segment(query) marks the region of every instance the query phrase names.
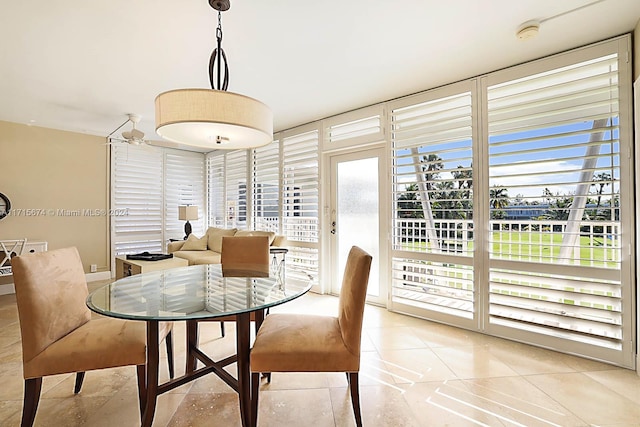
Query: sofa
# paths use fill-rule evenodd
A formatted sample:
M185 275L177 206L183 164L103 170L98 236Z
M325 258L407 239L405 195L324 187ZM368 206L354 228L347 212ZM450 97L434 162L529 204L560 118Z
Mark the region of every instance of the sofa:
M167 251L175 257L186 259L190 265L211 264L218 264L221 262L222 243L222 238L226 236L268 236L271 246L281 246L284 240L284 236L278 236L273 232L250 230L239 230L235 228L230 229L213 227L209 227L204 236L198 237L191 233L186 240L169 242Z

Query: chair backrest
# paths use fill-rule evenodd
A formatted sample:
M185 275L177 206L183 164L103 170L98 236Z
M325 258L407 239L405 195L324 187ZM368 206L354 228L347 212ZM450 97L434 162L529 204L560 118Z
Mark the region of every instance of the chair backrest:
M83 267L79 253L75 247L70 247L46 252L26 254L12 258L13 274L22 340L23 361L27 362L57 340L89 321L91 317L90 311L86 305L88 290Z
M235 237L223 236L222 241L221 262L224 275L249 275L268 276L270 263L269 254L269 238L266 236L249 236Z
M349 351L356 355L360 354L361 335L364 309L365 303L372 257L366 252L357 246L353 246L349 253L342 283L339 300L338 320L341 328L342 337Z

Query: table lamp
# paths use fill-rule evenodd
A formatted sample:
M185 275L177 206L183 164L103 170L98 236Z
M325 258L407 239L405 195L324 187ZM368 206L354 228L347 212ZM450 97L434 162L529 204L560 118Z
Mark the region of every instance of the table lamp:
M178 206L179 214L179 220L186 220L185 227L184 226L185 235L184 239L186 240L192 231L192 227L188 220L198 220L198 206L187 205L185 206Z

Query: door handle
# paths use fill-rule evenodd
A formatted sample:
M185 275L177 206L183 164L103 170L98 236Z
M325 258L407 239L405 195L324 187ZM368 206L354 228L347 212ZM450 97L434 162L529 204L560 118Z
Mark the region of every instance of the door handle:
M331 224L332 229L331 230L331 234L336 234L336 223L334 220Z

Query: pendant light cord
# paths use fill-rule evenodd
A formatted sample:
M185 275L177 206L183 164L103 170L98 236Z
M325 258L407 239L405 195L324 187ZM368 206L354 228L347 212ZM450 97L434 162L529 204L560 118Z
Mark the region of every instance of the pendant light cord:
M229 70L226 55L222 47L222 36L223 36L221 20L221 12L218 10L218 25L216 31L217 46L213 51L210 58L209 67L209 78L212 89L226 91L228 87L229 77ZM222 66L224 63L224 76L222 76ZM216 81L214 85L214 69L216 76Z

